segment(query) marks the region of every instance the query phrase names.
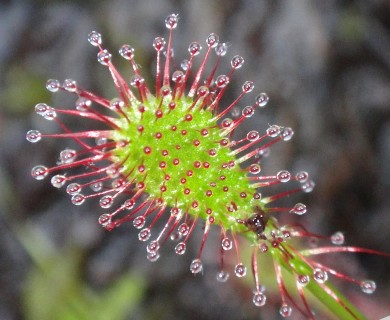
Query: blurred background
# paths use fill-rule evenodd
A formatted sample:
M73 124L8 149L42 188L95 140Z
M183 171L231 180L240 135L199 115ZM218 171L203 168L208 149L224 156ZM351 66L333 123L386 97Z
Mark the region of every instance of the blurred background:
M222 41L231 43L224 63L228 66L233 55L240 54L245 58L245 65L235 75L227 95L231 99L237 97L245 80L254 80L257 92L267 92L271 98L267 107L245 122L245 129L265 130L272 123L294 127L294 141L275 147L266 163L270 172L286 169L293 171L308 170L316 183L315 191L306 197L294 196L293 203L304 200L310 211L302 220L311 231L327 234L343 230L348 244L390 252L390 53L390 2L386 0L358 1L310 1L214 0L186 1L178 0L42 1L0 0L0 319L278 319L279 302L276 298L260 311L251 303L251 287L231 281L221 284L215 281L217 262L212 250L205 250L205 275L194 277L189 271L189 265L199 246L199 241L194 238L184 258L176 256L171 245L154 265L146 260L144 245L139 243L135 229L125 224L109 234L96 223L101 210L95 200L80 207L73 206L64 191L52 188L48 179L37 182L30 177L31 168L37 164L54 165L62 142L47 140L34 145L25 140L26 130L33 129L55 133L55 125L33 114L35 103L44 102L59 107L73 107L72 97L60 94L52 95L45 89L45 80L73 78L83 87L112 99L114 90L107 70L96 62L96 50L85 40L91 30L102 32L105 46L113 53L125 42L136 48L136 58L146 76L154 67L153 38L167 35L163 21L169 13L178 13L181 19L174 35L175 57L178 63L187 56L187 45L193 41L202 41L212 32L219 34ZM369 278L377 281L378 289L373 296L365 296L357 286L340 284L341 289L366 313L368 319L378 319L390 315L390 260L366 255L335 254L329 261L345 272L360 279ZM131 76L130 68L115 58L127 80ZM76 120L72 127L77 129L81 124ZM267 277L267 269L260 276Z

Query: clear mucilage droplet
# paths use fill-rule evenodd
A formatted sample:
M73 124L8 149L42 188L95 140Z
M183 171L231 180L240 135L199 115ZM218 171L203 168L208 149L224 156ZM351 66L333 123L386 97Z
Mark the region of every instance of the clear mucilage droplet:
M26 140L32 143L35 143L41 140L42 136L40 132L37 130L29 130L26 135Z
M269 100L269 96L265 93L260 93L256 98L256 104L260 107L265 107L267 104Z
M158 260L160 257L160 255L158 251L152 251L147 253L147 258L150 262L154 262Z
M260 292L256 291L253 296L253 300L252 300L255 306L260 307L264 306L266 303L266 295L265 297L264 293Z
M76 100L75 105L76 109L79 111L84 112L88 110L92 103L92 101L84 97L80 97Z
M222 270L217 273L216 278L218 282L226 282L229 278L229 273L223 270Z
M97 192L101 191L103 187L103 183L100 181L93 183L90 185L91 190L95 192Z
M252 91L253 91L254 87L254 83L251 81L246 81L242 86L242 90L244 93L248 93Z
M225 75L219 75L216 80L215 82L217 87L219 88L223 88L226 87L229 82L229 77Z
M36 179L37 180L43 180L48 174L48 168L42 165L38 165L34 167L33 166L31 173L32 177Z
M214 33L212 33L207 37L206 42L209 47L214 48L218 45L219 39L218 35Z
M289 127L286 127L281 130L280 135L284 141L288 141L291 140L292 136L294 135L294 131Z
M100 206L105 209L111 207L114 201L114 197L109 195L106 195L102 197L99 201Z
M226 55L228 49L228 45L225 43L218 43L215 47L215 51L218 56L222 56L221 57Z
M136 217L133 221L133 226L138 229L144 228L143 227L145 224L145 218L143 216L140 216Z
M292 313L292 307L286 304L283 304L279 310L280 315L285 318L288 317L290 317Z
M226 237L222 239L221 242L222 249L226 251L231 250L233 245L232 240Z
M51 184L56 188L61 188L66 182L66 177L62 175L56 175L51 178Z
M306 213L307 211L306 205L305 205L301 203L298 203L294 205L294 207L288 212L293 213L298 215L302 215Z
M345 241L345 238L343 233L339 231L331 235L331 243L335 245L343 245Z
M165 20L165 24L168 29L173 29L177 27L178 19L178 14L170 14Z
M281 128L279 126L275 125L272 125L268 128L267 128L266 132L269 137L276 137L280 134Z
M151 232L149 228L145 228L143 229L139 232L138 237L140 241L145 241L149 240L150 236L151 236Z
M310 277L307 275L299 275L297 278L297 284L302 287L305 287L310 281Z
M56 92L60 89L61 85L59 81L55 79L48 79L46 83L46 89L51 92Z
M328 280L328 276L327 272L319 268L316 268L313 272L313 277L315 281L322 284L323 283L324 283Z
M285 183L289 181L291 177L291 176L290 172L289 172L285 170L281 170L283 171L279 171L276 176L278 181L283 182L281 183Z
M370 280L365 280L360 283L361 288L362 292L367 294L371 294L375 292L376 288L376 283L374 281Z
M88 41L91 45L96 46L100 46L102 43L102 39L101 34L95 31L92 31L92 32L88 34Z
M160 249L160 245L158 241L156 240L154 240L150 242L147 246L147 252L155 252L159 250Z
M153 47L154 47L156 51L162 51L164 48L166 43L164 38L160 37L156 37L153 42Z
M75 150L71 149L66 149L62 151L61 150L59 157L61 165L62 164L66 164L73 163L76 158L77 154L77 153Z
M111 223L111 215L107 214L103 214L99 216L98 223L104 227L105 227Z
M77 90L77 84L75 80L70 79L66 79L63 84L64 89L69 92L76 92Z
M184 254L186 250L186 246L185 242L181 242L179 243L175 246L175 250L176 254L181 255L183 255Z
M237 277L244 277L246 275L247 269L242 263L238 263L235 267L234 272Z
M85 196L81 194L76 194L72 196L71 201L74 205L79 205L83 204L85 200Z
M188 50L191 56L195 56L199 54L202 48L202 46L197 42L193 42L189 45Z
M313 181L309 179L310 180L308 180L301 185L302 191L306 193L309 193L314 189L315 185L314 181Z
M67 186L66 191L69 195L74 195L80 193L82 188L80 185L81 184L76 183L72 183Z
M242 67L244 63L244 60L242 56L237 55L233 57L231 61L231 65L233 69L238 69Z
M124 45L123 44L119 50L119 53L124 59L129 60L133 59L134 57L134 48L129 45L125 44Z
M112 56L109 52L109 51L105 49L97 53L97 59L99 63L106 66L111 60Z
M190 271L194 274L200 273L203 269L203 267L202 263L200 259L194 259L191 263L190 267Z
M260 137L259 133L257 132L259 131L252 130L247 133L247 137L248 141L252 142L258 140Z

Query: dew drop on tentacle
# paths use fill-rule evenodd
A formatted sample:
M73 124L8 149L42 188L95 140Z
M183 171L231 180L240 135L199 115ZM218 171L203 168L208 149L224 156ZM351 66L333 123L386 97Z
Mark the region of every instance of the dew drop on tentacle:
M88 38L87 38L89 43L94 46L100 46L102 43L102 39L101 34L95 31L93 31L88 34Z
M260 107L265 107L267 104L269 100L269 96L265 93L260 93L256 98L256 104Z
M257 174L261 172L261 166L259 164L255 163L256 164L251 164L249 167L249 172L252 174Z
M62 175L56 175L51 178L51 183L53 187L57 188L61 188L66 182L66 177Z
M255 109L251 106L247 106L243 108L242 112L242 116L247 117L245 118L249 118L253 116L255 111Z
M315 281L322 284L323 283L324 283L328 280L328 276L327 272L319 268L316 268L313 272L313 277Z
M218 282L222 282L222 283L227 281L229 278L229 273L223 270L222 270L217 273L216 278Z
M219 38L217 34L213 33L212 33L207 37L206 42L209 47L214 48L218 45L219 41Z
M135 201L132 199L128 199L126 200L125 200L124 204L123 204L126 210L130 210L133 209L134 205L135 205Z
M143 229L139 232L138 237L140 241L145 241L149 240L150 236L151 236L151 232L149 228L145 228Z
M295 178L298 182L303 183L304 183L308 180L309 176L308 172L304 171L301 171L296 173Z
M283 171L279 171L276 176L277 180L283 183L285 183L289 181L291 177L291 176L290 172L289 172L285 170L281 170Z
M189 227L187 223L182 223L180 226L179 224L178 231L182 236L186 236L188 233L190 228Z
M232 240L227 237L224 237L221 241L221 245L223 250L227 251L232 249L233 244Z
M244 60L242 56L237 55L233 57L231 61L231 65L233 69L238 69L242 67L244 63Z
M152 252L147 252L147 259L151 262L156 262L160 257L160 255L158 251L150 251Z
M60 163L63 164L68 164L73 163L76 158L77 154L77 153L75 150L71 149L66 149L62 151L61 150L59 157Z
M66 191L69 195L74 195L80 193L82 188L80 185L81 184L76 183L72 183L67 186Z
M195 56L199 54L202 48L202 46L197 42L193 42L189 45L188 50L191 56Z
M185 242L182 242L178 243L175 247L175 253L179 255L183 255L186 251L186 246Z
M331 243L335 245L343 245L345 241L345 238L343 233L339 231L331 235Z
M50 107L48 107L45 113L42 114L42 115L45 119L50 121L54 120L57 116L57 114L54 108Z
M177 27L178 19L178 14L170 14L165 20L165 24L168 29L173 29Z
M43 180L48 174L48 168L42 165L38 165L34 167L33 166L31 173L32 177L36 179L37 180Z
M285 318L290 317L292 313L292 307L286 304L283 304L279 310L280 315Z
M287 141L291 140L292 136L294 135L294 131L289 127L287 127L283 128L280 132L280 134L281 138L285 141Z
M46 83L46 89L51 92L56 92L60 89L61 85L59 81L55 79L48 79Z
M119 53L124 59L129 60L133 59L134 57L134 48L129 45L125 44L124 45L123 44L119 50Z
M298 215L302 215L306 213L307 211L306 205L305 205L301 203L298 203L294 205L294 207L288 212L293 213Z
M271 125L271 126L267 128L266 132L269 137L276 137L280 134L281 128L279 126L275 125Z
M71 202L75 205L79 205L83 204L85 200L85 196L79 193L74 195L73 195L71 199Z
M133 221L133 226L138 229L140 229L144 227L145 223L145 218L143 216L140 216L136 217Z
M218 88L223 88L227 86L229 82L229 77L225 75L219 75L216 80L215 83Z
M107 214L103 214L99 216L98 223L103 227L104 227L108 226L111 222L111 215Z
M42 136L40 132L41 131L35 130L29 130L26 135L26 140L32 143L35 143L41 140Z
M75 80L71 79L66 79L63 84L64 89L69 92L76 92L77 90L77 84Z
M84 97L80 97L76 100L75 105L76 109L79 111L83 112L87 111L92 104L92 101Z
M376 288L376 283L374 281L370 280L365 280L360 283L361 288L362 292L367 294L371 294L375 292Z
M242 263L238 263L235 267L234 272L236 276L240 278L245 276L247 271L247 269Z
M202 263L200 259L194 259L191 263L190 267L190 271L194 274L200 273L203 269L203 267Z
M308 180L302 184L301 187L303 192L308 193L309 193L314 189L315 185L314 181L310 180Z
M109 52L109 51L105 49L97 53L97 59L99 63L105 66L111 61L112 56Z
M155 252L159 250L160 249L160 245L158 241L156 240L152 240L147 246L147 252Z
M153 47L154 47L156 51L161 51L163 50L166 43L164 38L160 37L156 37L153 42Z
M94 183L93 182L90 186L90 189L95 192L97 192L101 191L103 187L103 183L99 181L98 181Z
M229 46L225 43L218 43L215 47L215 51L217 56L221 56L221 57L226 55L228 47Z
M307 275L299 275L297 278L297 284L301 287L305 287L310 281L310 277Z
M258 131L253 130L248 132L246 138L247 136L248 141L252 142L257 140L261 137L260 136L258 132Z
M103 196L99 201L99 203L100 207L105 209L111 207L114 201L114 200L113 196L107 195Z
M255 306L260 307L264 306L266 303L266 297L264 293L257 291L256 291L253 296L253 298L252 300Z
M251 93L249 92L253 91L254 87L254 83L251 81L245 81L243 85L242 86L242 92L247 93Z

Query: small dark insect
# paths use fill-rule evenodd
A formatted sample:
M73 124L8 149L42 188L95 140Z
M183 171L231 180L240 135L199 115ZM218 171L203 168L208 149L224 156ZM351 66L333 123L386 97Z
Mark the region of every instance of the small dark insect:
M265 218L265 212L259 206L255 206L254 208L255 212L252 216L248 218L243 220L239 219L236 220L237 222L245 225L248 229L248 231L252 231L253 232L261 239L266 240L266 236L263 233L265 229L267 221Z

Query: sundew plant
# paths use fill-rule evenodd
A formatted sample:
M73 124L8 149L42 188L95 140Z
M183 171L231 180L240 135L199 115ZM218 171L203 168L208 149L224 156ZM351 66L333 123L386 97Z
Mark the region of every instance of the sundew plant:
M57 80L48 80L46 87L50 92L64 91L75 95L75 108L65 109L52 107L40 102L34 107L37 114L57 123L62 132L56 133L42 133L34 129L27 132L27 140L35 144L42 139L70 139L78 147L63 149L55 166L35 165L31 174L38 181L50 176L53 187L66 189L74 205L80 205L94 197L104 211L98 218L98 223L107 230L112 230L124 224L132 224L137 231L139 240L146 243L147 259L154 261L159 259L161 246L168 240L175 241L174 252L179 256L185 254L187 245L195 228L202 228L203 234L198 251L188 268L194 275L204 272L202 257L210 230L214 228L220 231L219 249L216 255L219 268L216 278L221 282L227 281L230 275L241 278L251 272L253 279L253 305L260 308L267 303L267 290L262 284L262 277L274 277L280 293L280 316L287 318L294 312L308 319L314 319L316 314L308 299L309 292L340 319L366 319L332 284L332 278L339 278L361 287L362 293L371 294L377 289L374 281L353 278L315 260L314 256L342 252L355 252L385 255L374 250L344 246L344 234L336 231L331 237L312 234L301 225L283 225L278 222L279 214L304 215L308 209L301 202L285 207L278 205L281 199L298 192L311 192L315 185L306 171L291 173L284 169L269 175L262 175L261 159L272 145L289 141L294 133L291 128L273 124L261 131L250 130L245 137L235 140L235 132L245 120L267 105L269 98L265 92L254 95L253 103L243 108L238 107L243 97L252 94L255 84L249 80L242 84L241 93L227 104L222 99L234 74L244 63L243 57L236 55L230 59L230 72L219 74L219 65L225 62L229 45L220 41L218 35L211 33L203 44L194 41L188 45L189 56L177 70L173 57L173 35L178 23L178 15L170 14L165 21L168 32L167 40L157 36L153 43L156 54L156 69L153 87L148 86L137 62L134 48L123 44L118 53L129 62L134 74L125 79L111 62L112 54L103 47L101 35L93 30L87 40L98 49L97 59L108 71L117 90L117 97L105 98L83 89L71 78L61 83ZM88 123L100 123L96 130L75 131L64 121L63 117L72 117ZM325 245L303 247L301 238L319 238ZM260 269L264 255L271 257L274 270ZM251 248L251 257L248 262L241 248ZM286 285L286 278L292 279L295 286ZM279 184L292 185L278 191ZM200 59L198 68L193 68L195 59ZM157 227L159 219L164 221L162 228Z

